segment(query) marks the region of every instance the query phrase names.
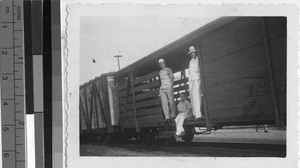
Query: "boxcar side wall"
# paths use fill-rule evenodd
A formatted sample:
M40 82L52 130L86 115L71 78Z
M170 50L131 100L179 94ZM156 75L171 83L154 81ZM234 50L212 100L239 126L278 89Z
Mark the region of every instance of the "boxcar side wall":
M266 123L274 123L275 118L274 111L274 105L272 101L271 94L270 80L262 31L261 22L259 18L240 18L239 20L221 27L207 34L202 38L198 38L197 42L201 49L201 57L203 61L203 67L207 97L207 104L211 122L212 124L229 125L237 125ZM278 60L284 61L285 56L284 49L284 37L272 32L275 31L284 32L284 30L275 30L269 27L273 20L272 18L268 18L268 23L269 33L269 39L274 33L278 37L271 41L271 49L276 50L274 45L280 45L281 51L272 57L279 57L273 60L273 64ZM285 77L284 75L285 67L283 62L274 69L277 84L276 91L285 94L282 90ZM280 101L280 110L282 115L286 114L283 101ZM279 100L284 100L281 97Z

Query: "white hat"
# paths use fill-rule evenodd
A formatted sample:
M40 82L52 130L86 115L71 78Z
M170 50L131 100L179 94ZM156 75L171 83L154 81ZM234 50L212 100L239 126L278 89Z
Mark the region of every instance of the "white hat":
M196 52L197 51L194 46L190 46L189 48L189 52L186 54L189 54L193 52Z
M161 62L166 62L162 59L159 59L158 64L163 63Z

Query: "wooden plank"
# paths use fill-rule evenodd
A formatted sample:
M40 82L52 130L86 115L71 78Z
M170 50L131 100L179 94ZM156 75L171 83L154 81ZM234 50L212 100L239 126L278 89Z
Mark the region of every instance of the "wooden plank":
M260 120L260 118L264 118L267 117L270 119L274 120L274 117L271 107L267 105L255 105L257 106L249 107L251 106L245 107L240 107L224 109L214 110L210 110L211 117L212 121L214 119L221 118L219 119L231 118L235 118L238 120L246 120L244 119L251 120L256 120L254 119Z
M222 109L232 108L248 106L253 105L269 105L272 103L269 95L265 95L263 96L253 96L230 99L225 99L215 100L209 96L208 101L209 110Z
M157 99L153 99L140 102L136 103L136 107L137 109L149 107L159 105L161 105L161 101L160 98L155 98ZM127 110L129 110L133 109L133 105L132 104L128 104L127 106ZM120 111L124 111L125 108L124 107L120 107Z
M189 86L187 85L183 86L182 86L174 88L173 91L176 92L188 89Z
M201 47L204 47L220 40L238 32L243 31L248 28L256 26L260 24L259 21L260 20L256 17L242 17L229 24L226 24L222 26L220 26L213 30L209 32L203 37L200 38L198 42L201 44Z
M241 74L241 75L239 75L235 77L237 78L248 77L252 78L253 77L252 75L256 76L255 72L258 72L254 70L257 69L261 69L263 73L267 68L266 63L264 62L262 62L258 64L247 63L249 64L241 64L231 65L227 67L229 68L223 68L212 70L210 70L210 72L204 75L209 77L209 79L207 81L208 83L212 81L212 79L216 81L217 79L221 77L230 76L233 74ZM246 74L244 73L246 76L242 75L242 71L243 73L246 69L247 73L249 71L251 72ZM253 74L251 74L252 71ZM232 80L234 79L233 77Z
M269 88L269 85L267 79L265 78L259 79L261 78L254 79L256 78L251 79L245 78L241 78L241 79L230 82L227 82L220 85L211 85L206 88L206 91L208 95L214 95L212 94L231 92L239 91L239 89L249 88L249 89L253 90L256 88Z
M226 38L220 40L210 45L206 46L202 48L203 60L204 64L210 61L212 61L220 57L225 56L244 49L262 42L263 41L261 33L261 30L259 26L254 26L256 27L251 27L245 30L232 35Z
M135 93L142 91L146 89L151 89L157 87L159 87L159 81L156 81L148 83L135 87L134 92L135 90ZM126 91L123 91L119 92L119 97L122 97L126 95ZM130 95L132 95L132 89L129 90Z
M180 96L179 92L178 94L174 94L174 97L175 99L180 97ZM190 96L189 91L185 93L186 97L189 97Z
M188 78L183 78L185 79L179 79L181 80L174 81L173 85L175 86L179 84L181 84L187 82L188 82Z
M221 92L216 92L213 94L209 94L207 95L210 101L217 101L225 99L235 99L248 97L252 97L257 96L255 97L264 96L270 96L270 88L263 85L248 85L250 86L236 89L229 89Z
M244 97L240 97L228 99L227 100L226 97L230 97L235 95L229 94L224 96L225 98L216 98L216 96L209 96L208 99L208 105L213 107L208 108L211 109L215 109L230 108L242 106L249 103L250 102L258 104L270 104L272 103L270 97L270 95L261 95L257 96L255 95Z
M211 73L215 73L216 72L221 73L225 73L233 71L245 66L247 66L244 68L248 68L250 66L254 66L262 64L266 65L266 61L264 49L264 46L261 42L261 44L250 47L235 53L227 55L218 59L204 64L203 66L205 70L204 76L205 75L211 75Z
M155 98L157 97L159 93L158 94L158 90L154 90L152 91L146 92L139 94L135 95L135 97L136 101L137 101L150 98ZM123 97L119 99L121 101L119 102L124 102L125 100L125 98ZM127 102L132 102L132 98L133 97L129 96L129 101Z
M147 109L143 109L137 110L137 116L140 117L149 115L162 114L163 114L162 109L162 107L160 106L158 107L156 107ZM133 111L128 111L127 114L127 118L133 118L134 116L134 115Z
M136 78L134 81L134 83L135 85L146 81L153 78L158 77L158 71L154 71L154 72L148 74L144 76Z
M212 85L220 85L220 86L227 82L231 82L242 79L246 78L247 79L261 79L266 78L268 77L266 65L261 65L259 66L253 67L246 69L241 69L241 70L225 74L219 75L214 75L210 76L210 78L206 80L206 84L207 86L208 87Z

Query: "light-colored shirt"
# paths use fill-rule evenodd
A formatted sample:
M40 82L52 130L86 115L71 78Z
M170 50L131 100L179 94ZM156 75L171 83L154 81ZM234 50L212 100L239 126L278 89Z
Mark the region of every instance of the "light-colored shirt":
M180 101L177 107L178 107L179 114L180 113L187 113L191 111L192 110L192 106L190 102L187 100L183 101Z
M200 73L199 62L198 57L194 57L196 58L192 58L190 61L189 66L189 78L190 82L192 80L199 80L200 78Z
M172 70L169 68L165 67L165 68L160 70L159 72L161 83L161 88L164 89L172 85L173 75Z

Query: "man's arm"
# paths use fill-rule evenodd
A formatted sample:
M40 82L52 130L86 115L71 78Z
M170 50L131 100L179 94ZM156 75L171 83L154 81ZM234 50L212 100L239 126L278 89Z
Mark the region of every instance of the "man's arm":
M174 78L172 70L169 68L169 72L168 75L171 80L172 86L174 82Z

